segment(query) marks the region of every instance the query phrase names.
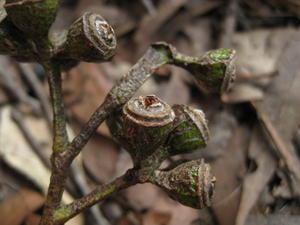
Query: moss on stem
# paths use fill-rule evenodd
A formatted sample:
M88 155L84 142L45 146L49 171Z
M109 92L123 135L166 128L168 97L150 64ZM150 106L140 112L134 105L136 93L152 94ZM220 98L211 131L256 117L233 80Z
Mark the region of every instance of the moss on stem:
M57 62L53 61L44 62L43 65L47 74L50 91L50 94L52 102L54 119L53 123L54 131L54 137L53 152L63 152L67 150L68 142L68 137L66 129L66 119L64 106L62 92L61 75L60 66Z
M160 49L164 49L165 53L168 57L168 63L176 65L181 67L189 71L193 76L200 87L210 92L222 93L228 91L228 90L235 79L235 67L233 63L235 55L235 50L231 49L220 49L209 51L202 56L198 57L193 57L184 55L178 52L172 45L163 42L159 42L154 44L153 43L153 47L157 47Z

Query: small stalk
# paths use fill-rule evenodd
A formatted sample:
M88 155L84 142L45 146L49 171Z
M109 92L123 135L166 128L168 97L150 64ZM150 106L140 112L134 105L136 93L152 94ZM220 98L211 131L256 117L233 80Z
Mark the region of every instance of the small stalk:
M53 119L54 135L54 140L53 149L54 153L63 152L67 150L68 142L68 137L66 129L66 118L63 100L62 91L62 86L61 73L59 64L52 60L47 62L43 63L43 65L47 74L50 91L50 93L53 109L54 121Z

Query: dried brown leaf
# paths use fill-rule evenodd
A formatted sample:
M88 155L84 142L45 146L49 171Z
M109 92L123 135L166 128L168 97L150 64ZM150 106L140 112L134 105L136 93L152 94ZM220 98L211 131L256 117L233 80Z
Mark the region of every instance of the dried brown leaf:
M300 35L300 31L298 30L279 60L278 66L279 76L275 77L267 91L263 102L258 102L254 104L257 114L268 134L275 146L281 158L288 168L300 185L300 161L296 153L292 141L294 134L298 127L300 119L300 104L299 100L300 78L300 64L297 62L300 57L300 49L299 45Z
M292 215L274 214L276 215L271 215L267 216L261 215L249 216L249 218L246 223L246 225L284 225L298 225L300 222L300 216L298 215Z
M171 215L169 213L165 213L152 210L151 210L142 216L142 224L145 225L163 225L168 224L171 218Z
M249 74L255 75L260 74L265 74L274 72L277 68L277 63L280 56L282 52L285 47L289 42L295 33L295 29L291 28L280 28L278 29L269 29L254 30L249 32L239 33L235 34L233 40L233 48L237 50L238 55L236 60L236 64L239 69Z
M249 158L255 162L257 167L255 171L245 176L243 183L243 190L235 225L244 225L248 215L252 208L255 204L263 190L265 186L274 174L276 167L276 159L269 150L269 146L265 139L262 138L263 135L261 130L257 127L253 131L249 149Z
M29 179L41 189L44 194L48 193L47 192L50 178L50 173L49 169L45 166L41 160L31 148L31 147L25 138L22 132L17 125L11 118L11 107L7 106L1 109L0 118L0 158L7 164L12 168ZM31 130L32 131L32 135L36 138L37 142L41 144L46 152L51 152L51 148L52 138L49 131L46 120L42 118L38 118L29 114L24 117L26 121L24 121ZM66 191L63 197L63 201L67 203L72 201L72 197Z
M194 221L199 218L199 211L182 205L172 200L167 196L166 195L162 195L153 207L152 209L159 212L165 213L169 213L171 216L170 223L169 221L168 225L181 225L185 224L188 225L192 223Z
M296 175L299 166L298 159L291 141L299 123L300 117L299 88L300 90L300 66L297 59L300 59L299 48L300 31L297 31L288 45L280 58L278 65L279 76L275 77L265 94L264 101L255 103L256 109L261 120L268 132L269 137L281 152L281 157L291 171ZM250 155L257 163L257 170L245 178L243 186L243 193L236 224L241 225L245 224L246 219L251 209L258 199L260 194L273 175L276 167L276 161L271 153L274 149L261 137L264 137L260 131L256 130L249 150ZM283 153L281 149L285 149ZM295 188L299 188L299 184Z
M233 114L225 110L216 112L209 122L210 134L210 138L208 146L193 153L186 155L188 159L197 159L201 158L210 159L216 159L226 154L226 150L227 150L233 135L238 125L237 121Z
M152 208L159 200L164 194L161 189L154 185L150 184L139 184L129 188L125 191L128 202L129 205L137 211L147 210Z
M111 180L113 175L115 171L116 164L119 156L118 153L119 147L112 140L99 135L95 135L87 144L85 148L82 153L83 155L83 160L84 166L87 170L90 175L97 181L95 182L102 183Z
M40 221L41 217L41 216L33 213L28 216L27 217L25 221L25 224L28 225L38 225Z
M80 66L73 69L69 71L64 82L64 98L66 103L76 119L83 123L86 122L94 111L103 101L110 89L113 85L113 83L103 75L98 66L99 65L88 63L81 63ZM111 136L107 127L104 122L98 129L97 132L106 136Z
M217 179L216 187L215 191L214 202L212 206L213 211L220 225L230 225L234 224L240 199L241 191L241 177L245 174L246 170L245 165L246 157L249 141L249 130L246 128L241 126L235 128L228 145L223 156L219 158L211 164L213 172Z
M145 15L140 24L138 30L135 34L134 39L138 45L138 48L137 48L139 52L143 52L149 44L159 37L155 37L156 31L169 19L173 16L175 12L187 2L187 0L170 0L168 1L160 1L160 5L158 7L156 16L149 15Z
M238 84L233 86L233 87L230 91L223 94L222 94L221 98L223 102L228 103L239 103L244 102L257 101L262 100L264 95L262 90L250 84L240 83Z
M44 201L45 200L43 196L36 192L28 189L23 189L18 193L0 204L0 211L1 225L20 225L24 219L34 211L41 207L43 205Z
M154 93L170 105L177 104L188 104L190 97L190 95L189 90L187 86L183 81L184 78L182 77L181 70L177 68L172 68L172 75L169 82L164 83L159 85L158 88L157 92Z

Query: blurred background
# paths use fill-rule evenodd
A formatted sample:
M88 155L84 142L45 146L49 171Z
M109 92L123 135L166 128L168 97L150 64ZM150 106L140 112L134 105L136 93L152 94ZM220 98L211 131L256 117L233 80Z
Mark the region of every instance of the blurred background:
M186 104L203 110L209 122L211 137L208 147L170 160L203 158L211 164L217 180L214 202L210 208L199 210L191 209L173 201L160 189L150 184L137 185L121 192L73 219L66 224L79 225L273 225L293 225L300 224L300 91L300 0L147 0L62 0L62 5L51 33L58 34L66 30L71 23L87 11L99 13L112 25L117 35L118 47L116 56L109 62L100 64L82 63L63 74L64 96L68 118L70 137L74 136L101 102L114 84L142 55L150 44L156 41L167 41L183 53L194 56L203 55L207 50L225 47L236 49L237 79L231 91L222 95L213 95L198 88L189 73L179 68L168 66L159 69L140 89L137 95L155 94L169 104ZM0 56L0 225L37 225L40 218L50 175L49 166L52 138L50 130L51 112L48 89L44 72L40 65L19 63L5 56ZM97 185L105 183L124 173L132 164L129 156L112 138L104 122L99 128L73 166L63 201L68 202L87 193Z

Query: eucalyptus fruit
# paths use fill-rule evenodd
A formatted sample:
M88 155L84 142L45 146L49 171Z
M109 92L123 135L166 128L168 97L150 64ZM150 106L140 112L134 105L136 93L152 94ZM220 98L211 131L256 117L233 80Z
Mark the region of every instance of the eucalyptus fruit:
M161 49L161 51L164 51L167 59L169 59L169 63L179 66L186 69L191 73L199 87L209 92L222 93L228 91L235 79L235 69L234 60L236 51L232 49L220 49L209 51L201 57L193 57L184 55L178 52L173 46L163 42L159 42L152 45L155 48Z
M214 189L216 179L211 173L211 167L202 160L195 160L183 163L176 167L168 171L156 170L152 179L152 183L153 183L164 189L171 198L179 202L184 205L194 208L200 209L211 205Z
M55 19L56 15L59 5L59 0L6 0L6 4L4 6L9 18L13 22L16 27L25 33L29 36L35 39L43 38L48 35L48 31Z
M169 148L169 154L172 155L188 153L198 148L206 146L209 138L209 132L207 124L204 113L200 109L195 109L191 107L183 105L174 105L172 108L175 113L174 127L172 131L169 136L167 144Z
M225 92L229 90L232 84L235 79L235 67L233 63L235 54L235 50L229 49L219 49L215 50L211 50L201 57L201 61L191 62L189 66L181 65L192 73L195 80L200 87L211 92L216 92L221 93Z
M206 58L208 63L212 64L211 65L212 70L207 72L212 74L214 78L214 79L219 80L218 79L222 81L220 86L219 87L221 93L226 92L230 89L236 77L235 69L234 58L236 54L236 51L232 49L216 49L218 50L214 50L207 52L204 58ZM211 79L207 79L208 85L210 80ZM204 86L203 81L198 80L198 82L202 82ZM212 85L216 84L213 80Z
M115 54L116 46L116 39L114 31L112 28L100 15L88 12L73 23L68 30L67 36L65 41L60 45L56 51L56 57L61 58L70 59L74 59L80 61L94 62L97 61L104 61L108 60Z
M139 165L139 163L151 155L159 147L164 144L169 134L173 127L173 123L175 115L172 109L169 105L153 95L142 96L129 100L124 106L121 112L118 112L111 116L107 121L109 127L112 134L130 154L133 160L135 165Z

